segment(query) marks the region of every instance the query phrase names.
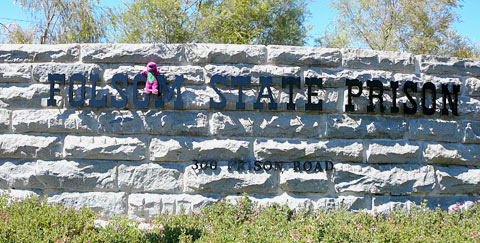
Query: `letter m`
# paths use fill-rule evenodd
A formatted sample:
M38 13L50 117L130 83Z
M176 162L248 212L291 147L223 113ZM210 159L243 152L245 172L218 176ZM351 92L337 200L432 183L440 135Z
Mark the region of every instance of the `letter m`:
M176 76L175 80L172 86L170 88L166 83L166 81L164 75L158 75L157 78L159 86L159 88L158 86L159 92L158 97L155 103L155 107L158 108L164 108L165 102L166 101L170 101L173 97L174 90L176 89L176 98L174 102L174 109L182 109L183 107L183 102L181 96L181 84L184 80L183 75L180 76Z

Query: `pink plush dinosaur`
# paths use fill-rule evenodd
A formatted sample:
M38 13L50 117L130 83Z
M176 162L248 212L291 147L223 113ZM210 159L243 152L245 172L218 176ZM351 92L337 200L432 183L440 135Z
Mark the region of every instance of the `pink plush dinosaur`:
M147 94L151 93L158 94L158 82L156 77L159 73L157 66L155 62L149 62L147 65L147 71L143 71L141 74L145 77L147 78L147 80L146 85L144 90Z

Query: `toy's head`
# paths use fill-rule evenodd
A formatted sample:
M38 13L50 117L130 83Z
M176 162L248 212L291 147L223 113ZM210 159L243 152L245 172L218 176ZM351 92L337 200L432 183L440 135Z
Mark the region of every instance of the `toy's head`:
M157 70L157 66L155 62L149 62L147 65L147 71L150 72L155 72L156 74Z

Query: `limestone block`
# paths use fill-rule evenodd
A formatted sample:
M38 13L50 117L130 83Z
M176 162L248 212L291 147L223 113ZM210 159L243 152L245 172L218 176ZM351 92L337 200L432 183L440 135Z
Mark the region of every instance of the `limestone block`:
M276 183L275 176L272 172L257 171L259 172L251 171L229 171L227 164L223 162L221 163L217 163L217 167L215 170L207 169L208 170L195 169L195 165L187 166L185 170L185 192L190 193L213 193L217 194L246 193L254 193L271 194L276 192Z
M149 220L162 213L178 214L183 210L185 212L200 212L200 209L212 204L217 201L217 198L199 195L177 194L139 194L131 194L128 198L128 215L130 219L137 220Z
M457 98L459 99L458 103L458 109L459 117L461 117L464 119L480 120L480 98L478 97L471 97L461 96ZM452 114L449 108L449 112L450 116Z
M0 132L5 132L9 130L10 128L11 120L10 122L10 117L12 112L8 110L0 109Z
M155 62L158 64L175 64L183 62L183 54L184 52L182 44L117 44L109 43L107 44L81 44L82 56L82 62L87 63L128 63L141 64L145 65L149 62Z
M127 213L127 195L123 192L116 193L114 192L87 192L83 193L75 192L53 192L48 194L48 203L59 203L71 208L79 209L85 206L100 214L100 218L111 218L115 216L119 216Z
M205 66L206 73L209 83L210 79L213 75L221 75L226 77L231 87L231 77L242 76L249 76L251 79L251 86L256 86L260 85L260 77L272 77L272 86L278 87L282 87L282 77L300 77L300 67L281 66L267 65L259 65L239 64L235 65L221 64L213 65L209 64ZM238 90L238 86L234 88ZM243 87L244 90L248 88ZM301 87L294 87L297 89Z
M384 86L390 87L387 81L392 79L392 73L388 71L376 70L364 70L348 69L338 68L336 69L328 68L308 67L304 72L304 78L322 78L324 88L346 88L346 79L357 79L365 83L368 80L381 80Z
M435 166L436 173L441 193L458 194L458 193L469 194L473 194L477 193L480 189L480 169L475 167L453 166Z
M176 75L183 75L184 79L183 84L192 84L199 85L204 83L203 73L203 69L199 66L194 66L190 65L182 66L157 65L160 75L164 75L167 83L173 83ZM112 79L115 74L128 74L128 83L132 83L135 76L146 70L146 62L144 65L126 64L107 64L103 65L104 70L103 78L106 83L111 83Z
M30 197L35 197L39 198L41 193L40 191L36 190L25 190L7 189L0 189L0 194L5 195L3 194L8 195L9 198L23 200Z
M150 159L153 161L181 161L204 160L213 160L217 161L228 160L248 160L250 157L250 151L249 147L251 142L244 139L214 139L200 138L178 137L155 137L151 139L150 148Z
M0 64L0 83L27 83L31 81L31 75L32 65L30 64L25 64L21 63L23 64Z
M256 160L285 161L298 161L315 160L347 161L358 162L362 161L364 145L358 141L350 140L340 140L318 141L310 141L290 139L265 139L257 139L254 144L254 154Z
M101 66L96 64L87 64L75 63L69 64L47 63L42 64L37 64L33 66L33 77L34 81L42 83L49 83L48 78L48 74L65 74L65 85L69 85L71 75L78 73L82 74L84 76L87 83L91 83L90 76L92 74L98 75L97 85L102 81L103 74L103 70ZM75 81L79 83L79 81Z
M428 55L421 55L419 60L420 66L420 71L424 73L433 74L452 74L473 76L480 77L480 61L477 59L464 59L452 57L443 57Z
M280 186L282 190L287 192L310 193L326 193L328 189L329 181L325 172L316 172L314 173L298 172L291 170L285 170L280 175Z
M312 88L312 92L317 94L316 96L312 96L311 100L312 104L318 104L321 99L322 105L322 111L308 111L306 112L316 113L320 112L327 113L336 113L340 110L340 106L341 102L338 98L343 96L344 89L318 89L316 87ZM307 102L308 92L306 86L304 90L300 90L294 91L293 101L296 105L295 110L298 111L306 111L305 106ZM287 103L289 103L289 92L288 88L284 89L280 89L278 94L279 98L278 103L278 109L281 110L287 111Z
M471 77L465 79L465 94L469 95L470 96L476 96L476 97L480 96L480 79L479 79Z
M36 163L33 161L26 161L22 160L18 161L14 160L0 160L0 187L4 188L25 189L38 188L42 188L42 184L41 184L36 176Z
M476 143L474 144L480 143L480 122L470 121L466 121L465 123L464 121L465 127L465 134L463 140L464 143Z
M178 192L183 190L183 166L178 164L137 162L120 162L118 166L118 186L120 191L131 192Z
M23 44L4 44L0 46L0 62L11 63L20 63L43 62L74 62L78 61L80 54L79 45L75 44L57 44L53 45Z
M97 131L99 125L92 111L84 110L47 109L40 109L34 110L29 109L25 110L15 110L12 114L12 125L13 131L18 133L23 132L51 132L55 133L76 132L89 133Z
M363 69L375 69L392 71L415 72L415 55L408 53L404 53L385 51L380 51L364 49L342 49L342 65L344 68Z
M65 158L74 159L86 159L109 160L141 160L145 159L145 149L146 151L145 139L140 137L130 137L96 136L88 136L66 135L64 144Z
M200 44L194 43L185 45L185 51L186 61L189 63L220 63L225 64L229 63L244 64L262 64L266 62L267 49L265 46L259 45L245 45L223 44Z
M416 119L409 119L408 139L413 140L433 141L454 142L458 142L463 138L463 133L460 124L456 121L451 121L436 119L431 119L420 118Z
M149 134L163 135L178 136L204 136L208 135L209 124L208 123L208 116L207 112L203 111L189 111L183 110L181 111L149 111L145 113L145 123L148 128L147 130Z
M459 165L469 165L478 166L480 162L480 145L465 145L461 144L435 143L429 143L424 146L423 155L426 162L432 164Z
M326 136L336 138L350 138L352 139L367 138L402 139L407 130L407 124L405 118L393 116L387 117L362 115L346 114L337 115L337 114L327 115L327 127Z
M316 66L337 67L341 65L341 60L342 56L340 50L332 48L309 47L291 46L286 46L270 45L267 46L268 54L268 63L279 65L297 65Z
M34 158L43 159L50 159L61 158L62 154L61 147L61 140L62 140L60 136L46 135L42 136L38 135L8 134L2 134L0 137L0 158L19 158L30 159Z
M17 85L0 85L0 108L37 108L46 107L48 98L49 98L50 86L46 84L19 84ZM57 101L57 107L63 107L63 101L61 93L55 92L55 98Z
M407 195L416 192L430 192L435 186L435 176L433 166L411 165L376 165L358 164L334 163L334 178L335 188L337 192L353 192L375 194L402 195Z
M217 112L212 115L210 122L210 130L213 135L232 136L246 136L267 137L319 137L319 127L325 127L324 117L322 115L304 114L300 115L296 114L283 113L262 113L258 112L254 113L250 112Z
M115 173L114 162L108 161L69 161L65 160L55 161L45 161L39 160L36 165L35 172L35 177L41 184L40 188L51 189L79 190L98 191L113 191L115 182Z
M374 196L373 202L373 206L372 211L383 214L387 214L393 211L398 208L403 209L410 209L419 205L426 202L426 206L433 209L439 207L444 210L448 209L452 205L456 205L456 203L465 204L471 202L476 201L476 197L462 195L460 196Z
M418 143L409 141L399 140L374 140L370 142L366 151L367 163L413 163L417 164L422 162L419 158L421 151L421 147Z
M419 88L419 92L421 92L421 87L427 82L431 82L435 85L437 92L438 90L437 95L438 97L442 96L441 87L442 84L447 84L448 86L452 86L453 84L462 86L462 81L458 76L444 75L430 75L421 73L420 83L418 85L420 89ZM462 91L461 89L459 94L459 96ZM399 87L403 87L403 83L402 85Z

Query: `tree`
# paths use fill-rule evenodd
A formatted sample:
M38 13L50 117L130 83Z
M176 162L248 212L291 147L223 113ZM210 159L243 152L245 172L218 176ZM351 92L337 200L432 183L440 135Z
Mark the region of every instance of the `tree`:
M2 37L6 41L2 40L1 43L5 42L11 44L31 44L33 41L33 37L35 33L33 29L29 29L23 30L19 25L15 23L11 23L6 25L0 23L0 24L2 28Z
M97 42L106 36L107 27L106 22L106 12L102 9L98 7L99 0L18 0L14 1L31 14L38 22L34 28L37 32L33 39L38 39L39 43L43 44L50 43L82 43Z
M338 11L337 18L332 22L333 30L326 31L324 35L315 41L321 45L328 47L359 47L380 50L405 51L417 54L430 54L446 56L471 57L478 57L480 52L475 43L457 33L451 28L451 24L459 19L454 10L460 7L460 0L338 0L331 0L331 6Z
M308 29L305 25L305 19L308 15L305 2L301 0L197 0L190 1L186 0L177 1L172 0L135 0L130 3L125 3L125 8L117 10L112 16L117 40L121 42L150 42L173 43L196 42L223 43L252 44L278 44L303 45L307 36Z

